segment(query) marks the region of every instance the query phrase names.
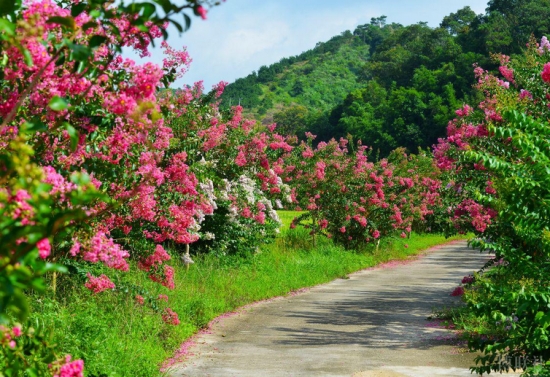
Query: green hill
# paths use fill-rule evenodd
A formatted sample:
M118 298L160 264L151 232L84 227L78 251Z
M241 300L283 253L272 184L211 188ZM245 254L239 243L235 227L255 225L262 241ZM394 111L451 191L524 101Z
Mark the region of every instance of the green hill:
M304 131L309 131L319 136L317 141L349 135L385 155L400 145L414 151L419 147L429 147L445 134L448 121L453 118L455 110L465 103L472 102L477 94L472 87L475 82L472 65L477 64L486 69L497 69L498 65L489 57L492 52L510 54L520 53L532 34L538 39L550 30L550 0L490 0L485 14L476 15L468 6L446 16L436 29L422 22L407 26L386 23L386 17L373 18L369 24L358 26L353 32L347 31L297 56L282 59L228 85L222 99L222 107L241 103L247 113L266 124L276 121L280 133L293 134L303 137Z
M314 48L297 56L283 59L279 62L268 66L262 66L258 71L229 85L226 89L221 102L227 106L240 103L257 119L271 122L275 112L294 105L301 105L311 108L322 110L330 109L343 100L349 92L360 87L362 69L369 56L369 47L360 38L347 31L338 36L334 37L328 42L320 43Z

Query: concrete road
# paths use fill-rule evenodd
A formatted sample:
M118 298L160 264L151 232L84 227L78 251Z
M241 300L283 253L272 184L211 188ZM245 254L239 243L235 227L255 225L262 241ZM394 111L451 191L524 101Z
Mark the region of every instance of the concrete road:
M434 309L458 305L460 300L449 295L463 277L482 267L488 257L468 248L465 242L456 242L430 250L421 258L403 263L394 263L352 274L348 279L340 279L313 288L307 292L254 305L237 315L225 318L213 326L211 333L199 336L190 351L192 355L187 360L171 369L170 375L174 377L187 376L207 377L310 376L400 377L405 376L471 376L468 366L472 366L474 355L466 353L450 331L442 328L440 323L427 320Z

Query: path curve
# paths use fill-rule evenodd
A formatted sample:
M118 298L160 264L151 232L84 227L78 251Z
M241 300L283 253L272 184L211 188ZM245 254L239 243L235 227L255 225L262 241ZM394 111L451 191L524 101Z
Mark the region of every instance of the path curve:
M349 279L340 279L313 288L305 293L260 303L252 306L237 315L226 318L213 325L212 332L198 336L186 361L171 368L170 375L174 377L193 376L201 377L316 376L337 377L472 376L467 368L472 365L473 355L459 352L451 332L426 319L434 308L457 305L460 300L449 295L463 277L479 269L487 261L487 256L469 248L464 240L433 248L421 258L404 263L390 263L385 266L351 274Z

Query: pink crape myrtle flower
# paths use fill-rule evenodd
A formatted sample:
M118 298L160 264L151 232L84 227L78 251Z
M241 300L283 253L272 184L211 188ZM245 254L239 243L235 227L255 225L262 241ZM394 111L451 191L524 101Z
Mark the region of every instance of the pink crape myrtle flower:
M22 335L22 330L20 326L17 326L13 327L12 331L15 337L18 337Z
M91 240L91 245L89 250L84 253L83 259L93 263L102 262L109 267L120 270L125 271L129 269L128 262L124 259L129 256L129 253L107 236L106 232L98 232Z
M460 286L458 287L456 287L450 295L451 296L457 297L458 296L462 296L464 293L464 288Z
M174 325L175 326L180 324L180 321L178 316L176 312L175 312L170 308L166 308L163 315L162 316L163 321L168 324Z
M89 280L85 285L85 287L92 291L95 295L103 291L110 289L114 289L115 285L106 275L102 274L101 276L97 277L92 276L90 273L86 273Z
M43 240L38 241L36 245L38 249L40 258L45 259L50 255L51 251L51 246L49 241L47 238L41 239Z
M550 62L544 65L543 72L542 70L541 76L544 82L549 83L550 83Z
M54 374L54 377L83 377L84 363L82 360L77 360L71 361L71 356L67 355L65 360L65 364L60 367L58 374Z
M206 20L207 18L207 11L204 7L200 6L198 6L196 10L197 12L203 20Z

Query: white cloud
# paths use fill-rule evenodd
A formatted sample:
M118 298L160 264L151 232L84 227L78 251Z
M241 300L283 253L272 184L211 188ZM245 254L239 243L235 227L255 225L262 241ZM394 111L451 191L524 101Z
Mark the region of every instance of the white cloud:
M189 72L178 84L191 84L195 81L204 80L207 89L221 80L231 82L250 73L263 65L268 65L278 61L282 58L299 54L314 47L317 42L324 41L346 30L353 30L358 25L370 22L371 17L386 15L389 22L396 22L406 25L425 20L431 26L437 26L444 16L469 4L476 13L483 13L486 6L486 0L385 0L348 0L336 2L329 0L229 0L220 6L210 10L207 22L194 17L190 31L179 37L176 32L171 32L169 42L175 49L186 45L193 61ZM159 50L154 50L152 60L158 63L162 61L162 56Z

